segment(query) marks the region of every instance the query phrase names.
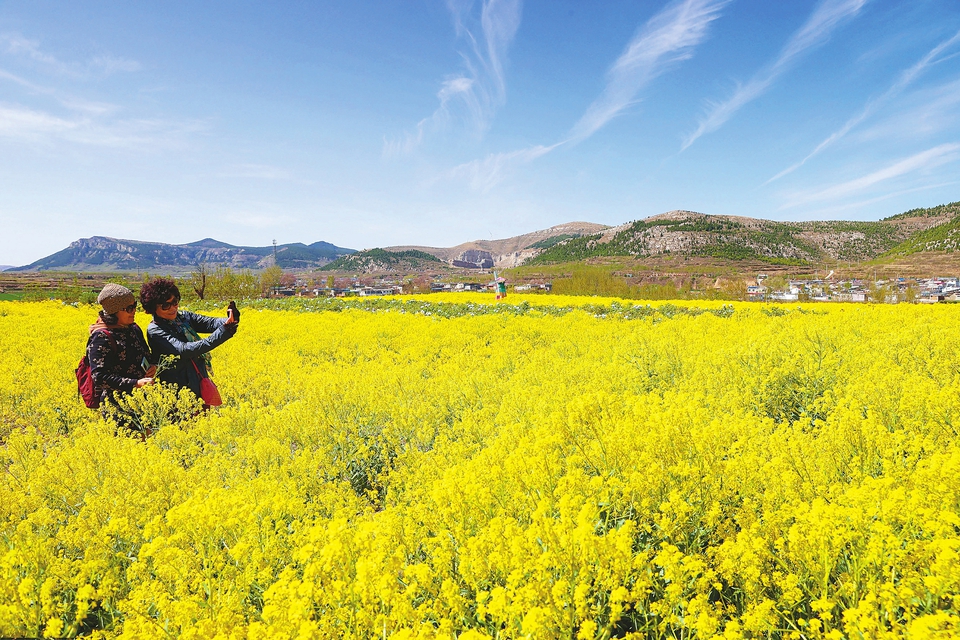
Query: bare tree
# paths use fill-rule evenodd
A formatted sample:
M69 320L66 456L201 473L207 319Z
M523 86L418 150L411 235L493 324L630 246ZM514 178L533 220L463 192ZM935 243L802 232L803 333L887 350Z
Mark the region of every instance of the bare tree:
M204 300L207 285L208 269L206 263L198 260L195 266L195 270L191 274L191 285L198 298Z

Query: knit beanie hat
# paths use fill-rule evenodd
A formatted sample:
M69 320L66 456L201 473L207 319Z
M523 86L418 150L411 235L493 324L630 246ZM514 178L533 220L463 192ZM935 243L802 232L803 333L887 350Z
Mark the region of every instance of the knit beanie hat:
M107 314L114 315L120 310L136 303L133 293L127 288L121 285L114 283L107 283L100 293L97 300Z

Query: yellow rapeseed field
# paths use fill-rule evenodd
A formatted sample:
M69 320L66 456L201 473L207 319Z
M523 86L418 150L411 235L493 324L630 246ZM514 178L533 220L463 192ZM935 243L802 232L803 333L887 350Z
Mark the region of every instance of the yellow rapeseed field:
M54 302L0 304L0 636L97 636L135 638L816 638L943 637L960 635L960 358L957 337L960 306L865 305L773 306L676 303L645 308L598 298L510 297L499 307L480 294L312 307L300 301L250 303L236 337L214 352L214 368L226 405L197 416L189 400L161 387L136 392L131 404L157 432L146 440L120 432L78 399L73 373L97 309Z

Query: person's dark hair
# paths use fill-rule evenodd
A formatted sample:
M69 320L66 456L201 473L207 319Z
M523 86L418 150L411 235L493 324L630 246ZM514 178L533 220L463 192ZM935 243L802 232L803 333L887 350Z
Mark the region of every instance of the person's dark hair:
M171 278L157 277L145 283L142 287L140 293L140 300L145 312L155 314L158 305L167 301L172 296L180 300L181 295L175 281Z
M116 314L108 314L106 311L102 310L99 312L99 316L103 323L109 326L118 325L119 323L119 319Z

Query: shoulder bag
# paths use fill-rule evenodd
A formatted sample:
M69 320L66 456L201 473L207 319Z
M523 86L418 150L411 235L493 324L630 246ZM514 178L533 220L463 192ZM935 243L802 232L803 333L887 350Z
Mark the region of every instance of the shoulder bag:
M201 398L205 405L213 407L222 405L222 400L217 387L213 381L208 377L201 375L196 363L197 362L190 360L200 380L200 386Z

